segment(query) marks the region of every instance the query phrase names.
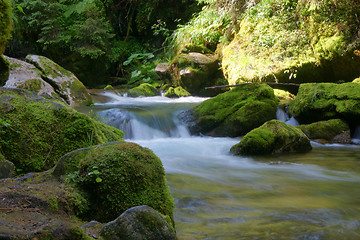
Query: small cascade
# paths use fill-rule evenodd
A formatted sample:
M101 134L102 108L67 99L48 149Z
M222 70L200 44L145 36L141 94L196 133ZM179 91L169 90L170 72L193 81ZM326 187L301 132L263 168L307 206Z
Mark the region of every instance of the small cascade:
M293 117L290 117L288 113L278 107L277 109L276 116L277 120L279 120L285 122L286 124L294 126L298 126L299 124L297 120Z
M354 133L352 140L352 142L356 144L360 144L360 126L357 126Z

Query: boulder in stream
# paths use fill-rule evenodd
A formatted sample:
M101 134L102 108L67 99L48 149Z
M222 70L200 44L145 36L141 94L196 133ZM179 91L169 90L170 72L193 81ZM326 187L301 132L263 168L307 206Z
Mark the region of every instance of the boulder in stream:
M276 117L277 106L279 99L275 97L273 89L269 86L255 83L240 86L203 102L186 114L187 116L182 119L189 125L191 133L199 133L214 136L222 136L235 137L243 135L247 133L251 130Z
M346 122L340 119L333 119L326 121L321 121L309 124L297 126L300 129L311 139L316 139L322 141L333 143L350 144L351 142L350 128Z
M148 83L144 83L136 87L129 90L128 92L128 96L132 97L136 97L145 96L145 97L154 96L158 95L158 91L155 87Z
M297 95L294 101L290 102L289 107L289 113L297 119L301 123L309 123L326 120L339 118L344 120L349 123L351 128L352 127L360 125L360 84L350 82L350 83L337 84L331 83L313 83L301 84Z
M260 127L253 130L246 134L240 142L231 148L231 152L237 155L259 155L276 154L294 152L307 152L312 149L309 138L299 129L295 127L286 124L278 120L272 120L267 122Z
M170 87L165 94L165 97L173 98L184 97L191 96L191 94L187 91L181 87L175 87L177 88Z
M106 224L101 230L101 236L106 240L132 240L136 239L159 240L177 240L176 235L172 227L163 219L161 215L152 208L148 206L144 205L145 206L138 206L131 208L126 211L113 221Z

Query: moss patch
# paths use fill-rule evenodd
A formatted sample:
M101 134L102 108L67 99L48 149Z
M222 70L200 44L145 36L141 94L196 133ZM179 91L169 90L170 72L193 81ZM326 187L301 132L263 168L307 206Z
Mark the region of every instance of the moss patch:
M8 125L0 127L1 136L0 151L7 159L15 164L18 169L22 169L23 172L34 171L39 171L53 167L58 160L66 153L74 150L80 148L112 141L122 141L123 133L119 130L101 123L62 104L45 99L25 90L15 89L8 89L2 88L0 91L0 110L1 116L9 121Z
M187 91L181 87L175 87L177 88L170 87L165 94L165 97L173 98L180 97L184 97L191 96L191 94Z
M11 5L10 1L6 0L1 0L0 3L0 55L2 55L5 49L6 44L8 39L10 38L10 34L12 27L11 19L12 11Z

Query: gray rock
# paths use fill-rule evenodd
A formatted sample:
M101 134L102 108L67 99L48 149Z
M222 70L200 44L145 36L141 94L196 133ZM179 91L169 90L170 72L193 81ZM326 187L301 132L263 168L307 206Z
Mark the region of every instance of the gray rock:
M88 104L89 105L92 101L91 97L86 88L78 78L74 74L67 70L63 68L51 60L43 56L33 55L26 56L26 61L32 64L38 68L42 73L44 78L49 84L53 86L55 90L68 104L72 106L84 104Z
M113 221L108 223L102 228L100 233L102 237L106 240L169 240L173 240L177 239L174 231L172 228L155 210L148 206L139 206L128 209L123 214Z
M11 162L7 160L0 154L0 179L3 178L10 178L14 176L15 170L15 165Z

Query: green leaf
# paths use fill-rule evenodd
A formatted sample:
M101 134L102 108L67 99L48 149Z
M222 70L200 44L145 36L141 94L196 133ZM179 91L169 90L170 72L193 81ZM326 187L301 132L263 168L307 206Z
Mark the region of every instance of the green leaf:
M98 183L102 182L102 180L99 176L98 178L97 176L96 181Z

